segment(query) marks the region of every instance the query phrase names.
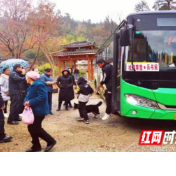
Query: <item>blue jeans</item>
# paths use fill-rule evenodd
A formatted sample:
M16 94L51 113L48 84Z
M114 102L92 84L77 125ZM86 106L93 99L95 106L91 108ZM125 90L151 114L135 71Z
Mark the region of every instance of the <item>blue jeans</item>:
M78 74L74 74L75 80L78 80Z

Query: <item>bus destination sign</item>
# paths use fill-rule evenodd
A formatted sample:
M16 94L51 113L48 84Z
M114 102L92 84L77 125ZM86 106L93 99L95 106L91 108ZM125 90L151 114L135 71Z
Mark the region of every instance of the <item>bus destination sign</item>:
M131 62L127 62L126 65L126 71L135 71L133 70L138 71L154 71L159 72L159 63L143 63L135 62L132 64Z

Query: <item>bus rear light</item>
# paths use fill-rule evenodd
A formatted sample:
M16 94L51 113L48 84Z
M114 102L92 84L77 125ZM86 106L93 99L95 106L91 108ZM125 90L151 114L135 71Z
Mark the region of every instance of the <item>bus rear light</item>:
M126 94L125 96L127 101L129 104L141 106L154 109L159 109L159 108L156 102L140 96L132 94Z

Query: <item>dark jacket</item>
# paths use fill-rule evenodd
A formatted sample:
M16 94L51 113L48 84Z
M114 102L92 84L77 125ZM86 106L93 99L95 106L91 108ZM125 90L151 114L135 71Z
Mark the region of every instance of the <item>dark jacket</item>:
M28 85L26 79L25 80L19 83L19 87L22 92L26 94L27 92ZM25 78L25 75L20 74L21 77L24 78Z
M73 75L73 71L72 68L69 67L65 69L71 69L71 73L69 72L70 75L73 81L73 85L76 85L75 78Z
M93 93L94 92L90 85L86 83L88 82L83 78L85 77L80 77L78 81L79 90L78 94L89 95Z
M15 94L19 94L23 92L24 90L23 91L24 86L23 88L22 84L25 84L26 80L24 76L22 78L21 73L22 72L13 71L10 73L9 80L9 94L11 95Z
M62 73L62 76L58 77L57 82L57 84L60 89L59 96L59 100L66 101L72 101L70 100L74 99L73 84L73 80L69 73L68 69L64 69ZM65 76L63 73L64 71L68 71L68 75Z
M46 84L46 82L52 82L53 80L49 74L48 76L45 72L44 74L42 74L40 78L41 82L43 82L46 86L47 87L47 91L49 92L53 92L53 86L51 85L46 85Z
M1 94L1 86L0 89L0 107L1 109L4 105L4 101Z
M4 120L4 116L2 110L3 109L0 109L0 139L1 139L5 136L5 132L4 125L5 124ZM4 106L4 101L1 95L1 92L0 95L0 108L1 108Z
M49 112L48 97L48 93L45 85L39 80L36 81L28 88L26 97L25 98L24 102L29 101L31 107L35 116L44 116L48 114L49 114L50 110Z
M74 72L74 74L79 74L79 70L77 69L75 69Z
M107 88L108 91L112 92L112 76L113 66L107 63L106 62L102 69L103 74L103 78L101 82L99 83L102 85L104 85L105 84Z
M78 95L79 93L78 100L80 102L85 102L85 103L89 101L89 99L90 95L94 92L92 88L91 89L90 85L88 85L86 80L82 77L80 77L78 81L78 85L80 90L79 89Z

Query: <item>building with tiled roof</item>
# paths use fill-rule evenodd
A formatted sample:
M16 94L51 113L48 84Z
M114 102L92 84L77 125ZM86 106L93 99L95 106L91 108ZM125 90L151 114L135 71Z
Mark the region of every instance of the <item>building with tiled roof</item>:
M75 42L70 44L62 44L61 46L65 48L82 48L92 46L97 47L95 42L83 41L79 42Z
M88 62L87 69L88 67L88 78L89 80L93 80L93 61L95 58L96 53L98 49L98 48L95 42L86 41L82 41L80 42L76 42L68 44L62 44L63 50L53 53L53 57L54 59L58 59L59 75L61 75L61 73L62 69L64 69L66 65L66 61L67 63L68 61L71 68L76 68L76 64L78 60L79 61L84 60ZM61 67L62 65L62 68Z

